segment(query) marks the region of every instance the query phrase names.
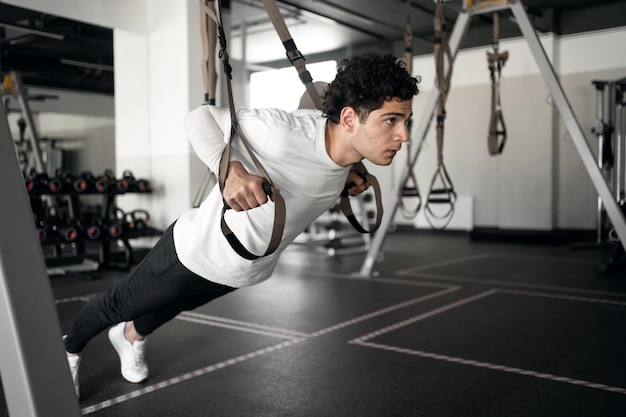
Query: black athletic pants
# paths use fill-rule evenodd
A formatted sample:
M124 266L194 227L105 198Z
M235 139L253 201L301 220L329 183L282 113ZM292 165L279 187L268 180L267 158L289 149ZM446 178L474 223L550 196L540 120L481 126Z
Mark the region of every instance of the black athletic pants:
M65 340L66 350L71 353L79 353L92 338L110 326L123 321L133 321L138 333L145 336L150 334L161 325L172 319L181 312L193 309L234 290L235 288L211 282L190 271L180 263L175 251L173 239L173 224L164 233L157 243L136 268L114 287L91 298L79 313Z

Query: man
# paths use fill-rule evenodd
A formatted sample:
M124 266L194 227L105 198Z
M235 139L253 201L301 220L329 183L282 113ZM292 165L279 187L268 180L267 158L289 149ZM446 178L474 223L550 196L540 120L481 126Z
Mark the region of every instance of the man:
M287 216L282 240L276 253L254 260L244 259L233 250L224 238L220 226L222 208L224 200L233 208L226 213L226 222L246 248L253 253L264 253L272 228L275 211L262 186L265 179L256 174L249 155L238 140L233 143L223 195L216 186L199 208L186 211L166 231L151 251L131 273L115 287L92 298L82 309L64 340L77 394L80 353L89 340L110 326L109 339L120 356L122 376L130 382L137 383L148 378L148 368L144 360L145 337L181 312L193 309L238 288L259 283L270 277L282 251L312 222L332 206L347 183L354 183L349 193L356 196L370 185L349 169L364 158L377 165L389 165L408 137L407 125L411 116L412 98L418 93L417 80L406 72L404 63L389 55L364 54L342 61L335 80L329 84L324 94L323 111L300 111L292 113L274 109L237 110L238 130L246 137L253 152L265 168L285 201ZM186 133L197 155L216 174L229 133L231 118L228 110L206 105L190 112L185 121Z

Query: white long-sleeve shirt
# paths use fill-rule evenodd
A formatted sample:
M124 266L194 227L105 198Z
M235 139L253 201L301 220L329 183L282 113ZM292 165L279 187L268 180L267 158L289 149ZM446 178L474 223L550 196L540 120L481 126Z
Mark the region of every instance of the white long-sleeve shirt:
M286 206L286 221L282 240L278 249L272 255L254 260L246 260L235 252L222 234L220 224L223 202L218 185L214 187L200 207L183 213L174 226L174 242L177 254L183 265L193 272L211 281L237 288L256 284L270 277L282 251L317 218L335 203L344 185L350 167L340 167L329 157L325 144L325 130L326 120L319 111L300 111L291 113L275 109L238 109L239 130L247 139L254 153L279 189ZM199 157L214 173L218 174L220 158L230 133L230 111L205 104L189 113L185 120L185 128L189 141ZM238 212L229 209L224 218L234 234L249 251L260 255L266 251L272 231L275 205L271 201L255 209ZM238 138L231 148L231 160L241 161L249 173L258 173Z

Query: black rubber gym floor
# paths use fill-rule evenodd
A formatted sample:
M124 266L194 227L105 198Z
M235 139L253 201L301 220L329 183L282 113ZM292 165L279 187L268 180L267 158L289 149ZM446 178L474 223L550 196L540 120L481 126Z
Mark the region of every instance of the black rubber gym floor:
M384 261L376 265L378 276L366 279L353 276L362 265L363 254L330 257L296 246L286 251L274 276L264 284L240 290L169 322L149 338L147 354L151 377L142 384L129 384L120 377L118 359L104 332L92 341L83 353L80 375L82 414L97 417L130 416L232 417L263 416L433 417L446 416L535 416L626 416L626 268L599 275L595 271L603 252L596 249L574 250L568 245L497 243L471 240L465 233L399 232L387 236ZM51 277L61 325L64 332L88 296L117 282L123 273L102 271L90 282L66 276ZM0 404L0 416L8 415L4 403Z

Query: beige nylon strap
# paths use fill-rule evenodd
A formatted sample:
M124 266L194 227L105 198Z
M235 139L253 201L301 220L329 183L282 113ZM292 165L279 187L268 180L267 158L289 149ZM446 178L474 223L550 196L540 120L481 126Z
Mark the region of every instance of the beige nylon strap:
M321 98L316 90L311 76L305 65L305 59L301 52L298 50L294 41L279 10L275 0L262 0L265 9L278 35L282 42L289 60L296 69L300 78L317 109L322 109L322 103ZM362 233L371 233L377 230L380 225L382 219L383 209L379 183L374 176L368 173L366 167L360 162L352 166L358 172L357 173L369 182L374 191L376 204L376 211L377 213L375 222L371 229L367 230L360 225L352 211L346 189L342 194L341 200L339 205L342 211L356 230Z
M296 69L301 80L314 103L317 109L321 109L322 105L321 99L314 86L312 78L305 65L305 58L297 48L293 39L279 10L275 0L263 0L263 4L268 15L275 29L285 48L287 57L292 64Z
M407 176L398 192L398 207L404 216L409 219L415 218L422 206L422 200L417 181L411 162L411 139L406 144L406 154ZM411 0L406 0L406 21L404 34L405 48L404 56L407 72L412 76L413 40L413 36L410 19ZM414 208L410 209L405 205L405 198L417 198L417 201ZM411 136L411 124L408 127L409 139Z
M253 152L246 138L238 130L238 123L232 90L232 69L229 62L225 34L221 23L220 2L217 0L217 14L206 5L204 0L200 0L200 4L206 15L214 21L219 32L220 50L219 55L223 62L224 71L227 87L229 107L231 116L231 129L228 141L221 157L218 179L220 190L223 192L227 174L232 142L237 136L244 145L261 176L265 179L264 188L267 194L271 194L275 207L273 228L268 247L263 255L256 255L247 250L234 234L225 221L225 214L228 208L225 201L221 216L221 229L226 239L234 250L245 259L252 260L271 255L278 247L282 238L286 216L286 209L284 200L277 189L272 189L272 182L269 175Z
M217 75L215 60L217 38L217 30L216 21L206 13L200 13L200 19L202 50L202 58L201 65L204 89L204 104L215 104L216 97ZM215 0L201 0L203 6L210 10L214 10L215 4Z
M453 57L446 36L444 27L445 19L443 12L443 1L438 1L436 6L434 22L435 41L434 52L436 71L436 84L439 94L436 116L437 121L436 128L437 156L438 167L432 178L425 208L425 217L433 229L444 229L449 223L453 215L457 196L451 180L443 161L444 125L446 114L445 106L451 82L453 63ZM433 210L433 204L439 204L446 207L443 213ZM436 225L434 220L443 222L443 224Z
M501 154L505 145L507 137L507 133L501 106L500 91L500 85L501 71L507 60L509 55L507 51L499 52L499 16L498 12L493 12L493 52L487 52L487 58L490 75L492 91L491 98L491 111L488 136L488 150L490 155L496 155Z
M202 48L202 53L201 68L204 90L204 99L203 104L210 104L214 105L216 102L216 97L217 75L215 62L216 54L217 29L215 21L205 12L203 6L210 10L214 10L215 4L215 0L201 0L200 11L200 33ZM197 208L203 201L213 180L213 176L209 168L207 170L204 177L196 193L192 202L192 207Z

